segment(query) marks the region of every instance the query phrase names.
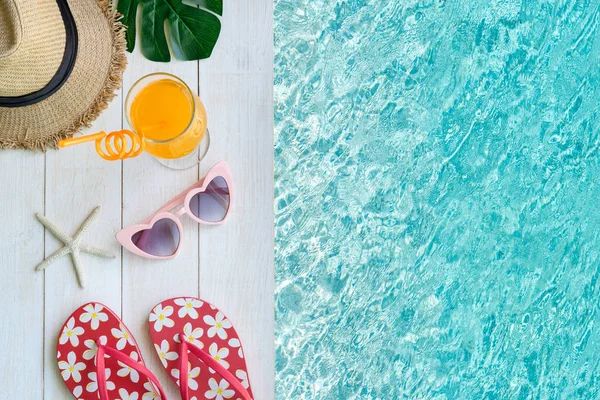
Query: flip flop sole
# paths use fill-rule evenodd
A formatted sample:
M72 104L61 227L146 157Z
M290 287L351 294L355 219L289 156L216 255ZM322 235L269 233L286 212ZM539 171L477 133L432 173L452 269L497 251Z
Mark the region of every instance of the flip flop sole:
M179 375L178 362L181 336L188 342L197 346L221 364L226 370L232 374L232 379L237 379L252 397L242 345L236 330L223 313L208 302L192 297L180 297L163 301L154 307L149 318L149 330L156 351L164 367L173 381L179 386ZM190 399L236 399L241 396L231 387L230 383L215 371L210 368L192 353L188 353L189 361L188 387Z
M61 330L57 345L57 359L61 375L66 385L75 398L79 400L99 400L96 370L96 362L97 342L118 350L144 365L143 359L138 345L123 322L112 310L100 303L92 302L84 305L75 310L67 319ZM152 382L136 371L107 356L105 362L108 392L111 397L122 399L161 399Z

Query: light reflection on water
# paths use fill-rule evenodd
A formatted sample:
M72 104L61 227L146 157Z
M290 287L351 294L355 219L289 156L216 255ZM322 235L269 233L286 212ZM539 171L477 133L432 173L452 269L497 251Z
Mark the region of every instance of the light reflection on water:
M599 148L600 50L597 1L487 1L275 0L276 214L276 338L277 399L417 399L598 398L600 386L599 247Z

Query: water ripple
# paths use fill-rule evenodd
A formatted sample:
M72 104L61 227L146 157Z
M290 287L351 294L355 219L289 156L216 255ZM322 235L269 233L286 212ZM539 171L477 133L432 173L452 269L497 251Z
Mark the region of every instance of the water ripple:
M277 399L484 399L600 398L599 333L600 222L599 147L600 50L598 1L487 0L483 1L275 0L275 83L276 139L275 147Z

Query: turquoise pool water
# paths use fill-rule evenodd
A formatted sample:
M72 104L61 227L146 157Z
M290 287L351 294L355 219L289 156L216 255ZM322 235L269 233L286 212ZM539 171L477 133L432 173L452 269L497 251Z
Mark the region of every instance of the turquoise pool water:
M600 397L600 123L599 1L487 1L275 0L276 206L276 390L278 399L592 399Z

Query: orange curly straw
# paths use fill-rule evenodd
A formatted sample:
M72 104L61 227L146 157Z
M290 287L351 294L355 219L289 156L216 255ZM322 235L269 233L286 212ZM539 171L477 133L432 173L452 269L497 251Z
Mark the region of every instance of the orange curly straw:
M58 146L62 148L87 142L95 141L96 152L104 159L110 161L121 160L138 156L145 149L145 139L143 134L134 132L129 130L121 130L109 133L108 136L104 131L93 134L59 141ZM129 136L129 140L125 139Z

